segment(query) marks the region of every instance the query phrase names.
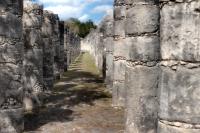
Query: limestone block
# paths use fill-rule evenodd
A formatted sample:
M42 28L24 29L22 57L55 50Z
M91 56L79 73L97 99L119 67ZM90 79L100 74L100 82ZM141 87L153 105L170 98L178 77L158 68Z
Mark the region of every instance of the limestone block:
M129 56L129 51L131 47L132 44L131 43L127 43L126 40L127 39L119 39L121 40L114 41L114 52L113 53L115 57L119 57L128 58Z
M113 84L113 54L109 54L111 53L107 54L106 55L106 84L107 84L109 88L107 89L111 89Z
M38 48L36 49L41 48L42 50L43 46L43 41L42 39L41 30L37 29L25 29L23 30L24 34L23 32L24 36L24 45L26 49L34 48Z
M120 20L118 19L124 19L126 15L126 7L124 6L118 6L114 7L114 19Z
M23 23L24 27L30 27L28 28L36 27L40 27L42 23L42 21L41 16L35 16L35 14L24 14L23 17Z
M128 34L132 35L134 34L138 35L148 33L156 32L158 30L159 22L159 7L150 5L136 5L131 8L127 10L126 15L125 30L127 35Z
M5 13L0 15L0 36L3 36L13 38L21 38L22 36L22 23L20 18L19 18L15 15L8 12Z
M127 60L136 61L142 61L146 62L151 61L158 61L160 58L160 45L158 36L140 36L136 37L132 37L126 38L126 42L127 44L122 47L127 47L122 52L122 48L120 50L120 47L116 47L119 49L118 53L123 53L127 56Z
M49 38L48 37L52 36L52 29L53 31L51 23L49 22L48 18L44 18L44 22L43 22L42 26L41 30L42 28L42 33L43 37Z
M107 52L113 52L114 48L114 46L113 37L108 37L103 40L105 42L103 42L105 46Z
M122 82L114 81L113 83L112 94L112 98L113 96L112 101L113 106L120 107L126 106L125 105L125 86L123 85L125 85L123 81Z
M22 16L23 12L23 0L14 0L16 1L10 0L1 0L0 3L0 13L10 12L11 13L17 15Z
M8 76L8 83L10 79L15 80L19 80L20 82L21 75L23 70L22 69L22 63L15 64L11 63L0 63L0 69L1 67L0 72L2 73L0 73L2 77L1 78L5 77L3 76ZM6 81L6 78L5 79Z
M126 69L126 78L125 82L126 96L126 132L129 133L156 133L157 127L157 112L158 108L157 93L158 80L159 76L159 71L158 67L153 67L139 66L131 67L127 66Z
M199 133L200 131L200 129L188 128L177 127L175 126L169 125L159 122L158 123L158 128L157 132L160 133Z
M7 62L8 63L18 64L19 63L22 61L23 53L21 50L23 49L23 43L19 41L21 40L14 40L6 38L0 37L0 62L3 63Z
M40 5L32 2L33 1L25 1L24 3L24 7L23 22L23 26L27 28L40 28L42 24L43 18L42 13L43 15L43 6Z
M44 52L47 51L52 51L53 46L51 38L43 38L43 44Z
M199 26L200 21L199 16L199 7L200 1L192 1L188 3L184 3L165 5L164 6L161 11L161 24L160 28L161 44L161 49L162 59L169 60L174 60L193 61L200 61L200 57L199 40L200 39L199 32L200 24Z
M125 36L125 20L116 20L118 21L114 21L114 34L113 32L114 36L126 37Z
M40 71L41 72L43 71L41 70L43 66L43 50L41 49L27 49L29 50L25 50L24 57L24 65L27 66L31 67L31 69Z
M105 37L112 37L113 35L113 21L111 20L107 20L109 21L105 22L104 27L104 33L103 33Z
M22 86L22 77L21 79L22 73L22 65L16 65L8 63L3 63L5 64L0 64L0 86L1 90L0 91L1 95L0 102L0 108L6 109L11 108L9 109L16 108L20 108L22 105L22 94L23 90ZM7 101L11 98L15 101L13 102Z
M200 78L199 76L200 68L188 69L182 66L177 66L177 67L176 71L173 70L167 67L161 67L162 73L160 78L159 91L160 106L159 109L159 117L162 119L172 121L178 121L195 124L195 123L199 124L200 122L200 92L199 88L200 84Z
M113 67L114 71L113 69L114 73L114 80L118 80L121 81L125 80L125 69L126 61L124 60L116 60L118 61L114 61Z

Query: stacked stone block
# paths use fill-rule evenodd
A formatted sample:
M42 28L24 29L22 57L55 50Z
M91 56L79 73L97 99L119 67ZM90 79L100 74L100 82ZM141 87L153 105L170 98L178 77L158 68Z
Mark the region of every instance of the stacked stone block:
M67 71L68 69L68 65L69 65L68 61L69 61L68 57L69 47L68 49L69 45L69 38L68 40L69 36L69 28L67 27L65 27L64 32L64 71Z
M60 54L59 59L59 63L60 75L63 75L64 71L64 21L60 21L59 24L59 30L60 40L59 38L60 42L60 53L59 56Z
M53 35L52 42L54 46L54 79L59 79L60 77L60 66L59 68L60 64L60 37L59 33L60 35L59 28L59 18L57 14L53 14L53 20L52 18L53 26Z
M200 133L200 88L200 78L199 74L200 70L199 66L200 56L199 52L200 40L200 33L199 29L200 17L200 1L197 0L189 1L184 0L180 1L176 0L172 2L168 0L160 0L162 7L160 11L161 16L160 23L160 29L161 59L162 59L160 64L161 72L159 88L159 112L158 133Z
M113 34L114 39L114 43L113 60L113 86L112 90L113 96L113 106L124 106L125 100L125 72L126 56L128 49L125 45L125 22L126 18L125 9L126 11L125 1L123 0L115 0L114 3L114 36Z
M111 92L112 92L113 78L113 48L114 50L113 41L113 14L109 15L108 15L104 18L102 27L103 29L103 39L104 51L105 51L104 56L105 68L104 67L103 65L103 69L105 69L105 80L106 86L107 84L107 89Z
M146 0L139 0L135 1L126 1L126 14L125 29L126 39L125 46L127 50L122 52L126 52L126 71L125 77L126 99L126 133L157 133L157 120L158 102L157 91L158 93L159 69L158 65L160 58L160 54L159 31L159 14L160 16L159 7L159 3L154 0L144 1Z
M13 133L22 132L23 128L23 107L22 109L23 101L23 82L22 77L23 73L23 48L24 46L22 38L22 23L23 5L23 1L21 0L14 1L10 0L1 0L0 3L0 133Z
M54 77L54 71L53 67L54 63L54 53L53 36L53 20L54 16L52 12L44 10L43 15L44 19L42 27L42 36L44 44L43 51L43 74L44 82L49 90L53 89Z
M43 45L42 34L41 30L43 19L43 6L32 2L27 0L24 1L23 20L23 27L24 47L24 59L23 61L24 73L23 77L24 81L25 94L24 101L25 108L28 112L29 111L33 110L35 103L38 107L41 104L39 99L39 95L43 93Z
M67 70L70 64L74 61L75 61L76 57L78 57L80 54L80 41L81 43L80 37L76 34L68 30L70 29L66 28L65 27L65 31L64 40L65 40L64 45L64 52L65 50L64 57L65 55L64 59L65 57L64 61L65 60L64 66L65 70Z

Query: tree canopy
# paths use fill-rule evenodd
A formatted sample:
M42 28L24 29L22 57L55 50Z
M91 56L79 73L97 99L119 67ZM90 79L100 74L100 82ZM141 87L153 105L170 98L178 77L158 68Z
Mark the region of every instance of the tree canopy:
M79 36L83 38L87 36L91 30L92 29L96 29L97 27L92 20L89 20L85 22L81 22L81 21L75 18L71 18L65 21L65 26L67 26L70 30L71 31L78 34Z

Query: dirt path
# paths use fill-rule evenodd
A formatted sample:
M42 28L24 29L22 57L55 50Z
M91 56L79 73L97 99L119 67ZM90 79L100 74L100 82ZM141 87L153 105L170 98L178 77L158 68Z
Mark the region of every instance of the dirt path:
M37 114L25 116L25 133L122 133L124 128L123 125L124 113L122 109L115 109L111 107L111 96L107 93L102 80L99 75L98 71L94 64L94 63L89 54L85 53L78 57L78 58L70 67L69 71L65 73L62 79L56 83L53 92L49 94L44 106Z

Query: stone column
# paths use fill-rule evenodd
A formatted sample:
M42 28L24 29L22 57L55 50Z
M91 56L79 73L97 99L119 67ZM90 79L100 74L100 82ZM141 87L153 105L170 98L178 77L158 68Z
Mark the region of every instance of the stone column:
M53 34L53 28L52 24L53 18L53 13L49 11L44 10L43 17L44 15L44 21L42 27L42 35L44 44L43 51L43 72L44 82L48 88L49 90L53 89L54 79L53 62L54 64L54 47L52 42Z
M108 90L111 92L112 92L113 78L113 15L111 15L113 14L109 15L104 18L104 22L103 27L104 27L103 34L103 40L105 55L105 67L106 65L105 69L104 66L103 68L106 72L105 82Z
M41 29L43 20L43 6L32 2L27 0L24 0L23 21L23 26L24 46L24 59L23 63L24 67L24 77L23 75L24 80L25 94L24 100L25 110L29 111L33 110L33 108L41 105L41 103L39 99L39 95L42 94L44 88L43 87L43 42L41 33Z
M68 37L69 30L68 27L65 27L64 32L64 70L67 71L68 69L69 64L68 63L68 59L69 61L68 56L69 49L68 45L69 43L68 42L69 38L68 40L69 35Z
M54 14L53 17L53 37L54 53L54 79L60 79L60 71L59 67L60 65L59 61L60 53L60 42L59 27L59 18L57 14Z
M159 78L159 73L160 75L158 64L160 60L160 53L159 30L159 18L160 14L159 9L159 3L154 0L127 0L125 4L126 4L126 14L125 31L126 37L125 46L124 44L118 47L120 53L124 53L126 56L126 72L125 77L126 99L126 133L157 133L157 119L158 101L157 94Z
M161 52L162 61L160 65L162 71L160 80L159 89L159 97L160 103L159 110L159 114L158 133L200 133L200 75L199 77L200 70L200 29L200 0L186 1L174 0L173 2L168 0L160 0L162 8L160 12L161 16L160 23L160 30Z
M59 32L60 38L60 51L59 64L60 64L59 67L60 71L60 75L63 75L64 71L64 21L60 21L59 24L59 30L60 34Z
M113 96L113 106L124 106L125 100L125 85L124 87L125 79L125 67L126 59L125 55L128 50L126 52L126 49L122 49L125 47L123 46L125 43L125 15L126 17L125 10L126 8L124 0L115 0L114 5L114 42L113 61L113 86L112 90Z
M23 107L22 109L23 103L23 82L22 78L23 66L23 48L24 46L22 38L22 24L23 4L23 0L12 1L10 0L1 0L0 3L0 133L21 133L23 129Z

